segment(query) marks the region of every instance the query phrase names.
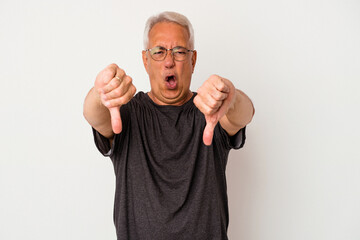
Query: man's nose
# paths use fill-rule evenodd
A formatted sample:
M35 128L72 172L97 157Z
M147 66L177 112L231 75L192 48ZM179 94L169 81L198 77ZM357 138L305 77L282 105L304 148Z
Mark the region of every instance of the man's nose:
M165 67L170 68L174 66L175 64L174 56L173 55L171 50L170 49L167 53L167 54L164 60Z

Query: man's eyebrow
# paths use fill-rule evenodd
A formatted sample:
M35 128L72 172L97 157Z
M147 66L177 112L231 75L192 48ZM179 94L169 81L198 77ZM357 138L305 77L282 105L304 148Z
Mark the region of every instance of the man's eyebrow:
M158 48L156 47L161 48L167 49L166 48L160 45L157 45L151 48Z
M185 47L180 45L176 45L178 46L175 46L172 48L171 49L182 47L180 48L187 48ZM157 45L151 48L160 47L166 49L167 49L167 48L161 45Z

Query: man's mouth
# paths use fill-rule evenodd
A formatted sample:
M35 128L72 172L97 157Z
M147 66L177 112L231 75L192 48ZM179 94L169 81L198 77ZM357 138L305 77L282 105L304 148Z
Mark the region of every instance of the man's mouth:
M166 76L165 80L165 84L168 89L175 89L177 87L177 83L175 75L168 75L170 76Z

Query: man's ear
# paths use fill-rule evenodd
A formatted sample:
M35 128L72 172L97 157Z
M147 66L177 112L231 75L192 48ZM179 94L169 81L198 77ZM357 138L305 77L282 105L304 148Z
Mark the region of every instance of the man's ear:
M143 50L142 53L142 57L144 66L147 72L148 72L148 58L146 53L147 52Z
M191 65L192 63L192 71L193 73L195 68L197 57L197 52L198 51L194 50L192 56L191 61L192 59Z

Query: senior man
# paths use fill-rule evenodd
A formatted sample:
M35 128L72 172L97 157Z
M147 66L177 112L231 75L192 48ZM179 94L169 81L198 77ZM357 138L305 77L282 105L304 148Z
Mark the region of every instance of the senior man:
M148 93L141 92L137 93L131 77L115 64L110 65L100 72L96 78L94 86L87 95L84 105L84 116L92 127L97 148L104 155L110 157L113 163L116 177L116 186L114 210L114 221L118 239L149 239L153 240L198 239L227 239L228 215L228 208L225 169L230 149L238 149L243 146L245 139L245 127L252 119L254 110L251 100L242 92L236 89L228 79L215 75L206 80L196 93L190 90L190 84L198 53L194 49L194 36L191 24L185 16L172 12L164 12L150 18L147 22L144 35L144 50L142 54L144 66L149 76L151 89Z

